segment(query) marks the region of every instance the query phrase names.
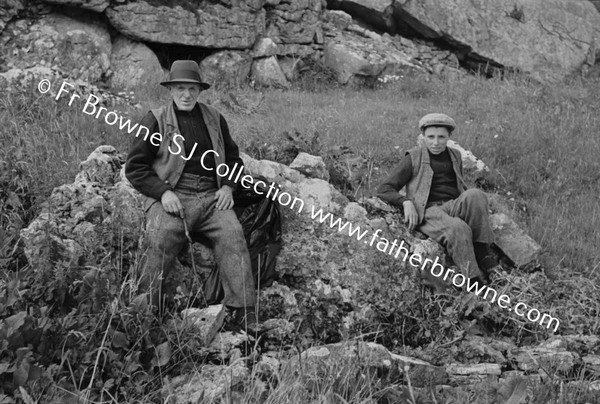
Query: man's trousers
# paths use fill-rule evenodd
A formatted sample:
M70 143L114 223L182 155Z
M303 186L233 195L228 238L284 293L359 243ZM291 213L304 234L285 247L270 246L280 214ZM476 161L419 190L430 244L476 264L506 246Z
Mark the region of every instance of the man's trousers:
M445 247L453 261L465 276L472 277L483 275L476 261L473 243L491 244L495 239L490 225L487 199L484 193L477 189L468 189L457 198L440 204L427 207L425 211L424 219L418 230L430 237Z
M224 292L223 304L235 308L255 306L256 296L249 254L242 228L233 210L216 210L215 203L216 181L195 175L183 174L174 191L184 208L184 214L191 239L195 240L200 236L211 244L220 274ZM146 230L147 248L145 261L141 266L139 292L148 292L152 298L153 305L158 302L162 280L174 266L177 257L189 241L186 236L183 219L165 211L161 203L157 202L148 209Z

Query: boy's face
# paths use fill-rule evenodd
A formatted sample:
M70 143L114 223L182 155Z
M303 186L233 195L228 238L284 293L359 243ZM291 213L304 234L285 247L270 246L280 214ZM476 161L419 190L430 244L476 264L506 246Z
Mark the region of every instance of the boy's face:
M423 132L424 142L427 148L431 153L436 155L441 153L445 151L447 143L449 139L450 135L450 131L446 127L438 126L431 126L426 128Z
M179 109L185 111L191 111L194 107L199 94L200 94L201 90L200 85L193 83L174 83L169 86L170 93Z

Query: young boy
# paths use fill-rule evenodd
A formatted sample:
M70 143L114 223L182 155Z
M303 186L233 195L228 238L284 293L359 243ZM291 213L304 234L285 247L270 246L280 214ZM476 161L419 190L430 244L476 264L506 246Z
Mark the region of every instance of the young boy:
M424 116L419 122L419 128L424 139L424 146L410 149L390 175L378 188L378 197L391 204L403 208L406 223L410 231L417 229L441 244L464 275L478 282L487 283L488 278L485 272L496 264L488 249L493 241L493 234L489 223L488 204L485 194L477 189L467 189L463 177L461 156L459 151L446 145L456 126L454 120L446 114L432 113ZM406 197L397 192L406 186Z

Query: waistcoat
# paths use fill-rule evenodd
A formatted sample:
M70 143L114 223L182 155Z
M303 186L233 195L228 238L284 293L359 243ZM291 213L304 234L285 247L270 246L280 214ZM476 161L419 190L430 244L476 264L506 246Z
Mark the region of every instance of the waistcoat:
M181 176L187 161L182 157L186 157L183 147L180 154L174 154L169 151L169 147L173 150L178 150L176 145L173 139L176 134L180 134L179 128L173 102L169 103L159 108L151 110L157 121L162 140L152 166L160 179L174 188ZM220 124L220 113L215 109L202 103L198 103L206 126L209 134L213 149L219 154L213 154L215 162L215 167L225 163L225 149ZM153 198L148 197L143 206L147 209L157 200ZM221 187L221 177L215 174L217 182L217 188ZM196 152L206 152L196 150ZM181 146L181 139L179 142Z
M411 157L413 174L411 179L406 187L407 198L412 200L415 206L418 216L418 223L421 224L423 220L426 206L430 191L433 174L433 170L430 165L429 153L426 147L416 147L407 152ZM457 180L457 187L460 194L467 189L462 174L462 158L459 151L450 147L447 147L451 158L452 164Z

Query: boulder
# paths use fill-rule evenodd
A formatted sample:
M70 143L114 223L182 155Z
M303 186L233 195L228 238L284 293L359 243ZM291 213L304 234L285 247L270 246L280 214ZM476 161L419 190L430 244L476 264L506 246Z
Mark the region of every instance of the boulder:
M184 324L193 328L196 334L205 346L210 344L221 328L226 314L224 306L220 304L218 305L213 305L202 309L194 308L190 308L186 309L181 312Z
M109 6L111 0L43 0L47 3L59 5L63 5L67 6L80 8L89 10L101 13Z
M156 84L163 80L164 73L158 59L152 50L145 45L141 43L133 41L126 37L119 35L112 45L112 51L110 59L112 74L110 82L112 88L117 90L124 89L135 89L149 83Z
M0 6L0 33L3 31L7 23L11 21L20 11L25 9L24 0L5 0Z
M277 55L277 45L271 38L265 37L267 38L262 38L257 41L253 49L253 57L258 58L268 57L272 56Z
M348 364L354 363L362 367L379 370L379 374L388 373L391 379L398 378L402 372L408 374L414 386L421 387L433 384L442 384L448 381L448 375L444 369L433 365L425 361L407 356L392 353L382 345L371 342L355 341L357 342L344 342L312 347L301 353L299 358L292 358L287 364L294 368L303 367L303 372L321 368L327 363Z
M321 22L320 18L322 10L322 4L321 0L282 0L275 5L267 9L266 22L267 20L267 36L271 37L277 42L291 44L310 44L321 29Z
M315 178L319 178L328 181L329 179L329 172L328 172L322 157L318 156L314 156L304 152L300 152L296 157L292 163L290 164L290 168L296 169L303 174L309 177Z
M251 78L257 86L271 87L288 88L290 85L281 69L275 56L265 58L257 59L253 62L251 72Z
M353 23L352 16L345 12L340 10L325 10L322 19L324 24L323 28L327 31L339 30L343 30Z
M394 11L393 4L395 0L343 0L337 2L336 7L344 11L353 17L367 24L380 31L387 32L394 34L396 30L396 22L393 15Z
M374 79L387 75L401 75L407 70L420 69L411 56L392 46L386 41L369 38L350 32L343 32L333 38L329 38L324 45L323 58L323 63L335 72L338 81L343 84L367 78Z
M265 31L265 14L262 8L263 2L259 0L236 1L237 6L231 7L215 2L201 2L202 8L185 8L179 5L173 7L166 5L157 6L155 2L150 3L145 1L133 2L112 5L104 11L113 27L122 33L137 40L168 44L188 45L209 48L250 49L258 37Z
M143 225L143 210L139 205L138 196L122 174L121 170L123 159L112 146L100 146L81 165L82 171L76 175L75 183L63 185L54 189L38 217L31 222L29 226L21 231L21 236L24 242L24 251L30 264L35 271L48 270L49 265L61 261L70 265L95 265L95 257L88 252L104 248L109 249L115 248L103 233L113 226L122 226L123 254L130 248L137 248L139 237L138 229Z
M534 261L542 250L541 246L521 229L518 226L512 219L505 214L501 213L496 213L490 216L491 225L495 238L495 243L510 260L517 266L524 266Z
M460 152L463 164L463 169L474 172L478 174L490 171L486 164L481 160L474 155L470 150L466 150L455 141L450 139L447 145L456 149Z
M242 387L244 381L249 377L250 373L248 369L239 360L230 366L225 366L206 364L194 373L175 377L171 379L166 377L161 392L164 402L169 403L197 403L204 402L209 403L218 402L233 390Z
M54 13L44 16L32 24L28 24L23 20L10 22L0 37L0 43L4 43L0 51L0 56L4 58L8 68L27 68L33 65L40 65L55 66L72 79L81 79L91 83L99 81L106 75L110 67L111 42L109 33L105 26L98 22L91 20L87 21L75 19L59 14Z
M485 164L485 163L474 155L471 151L464 148L457 142L449 138L447 146L454 148L460 152L464 170L477 174L481 174L489 172L489 168ZM423 135L419 134L417 138L417 144L423 147Z
M567 374L573 369L575 365L579 365L581 361L580 357L577 353L569 351L565 349L543 343L535 347L525 347L517 350L514 354L513 360L516 362L519 369L528 372L535 372L541 369L549 374L553 374L556 372L563 374Z
M589 1L551 0L533 0L519 4L509 0L486 2L475 2L468 0L453 0L441 2L430 0L406 0L394 2L394 14L399 24L406 24L422 37L443 42L463 55L466 60L476 64L510 68L530 73L533 78L542 81L556 81L577 70L583 63L594 38L600 33L600 15Z
M239 51L224 50L215 53L207 57L200 62L200 69L203 80L210 84L218 86L221 85L233 85L238 86L246 82L251 70L252 60L251 56L246 52Z
M452 363L446 366L446 370L452 382L456 384L471 384L487 380L489 382L491 376L496 378L501 375L501 365L494 363L481 363L470 365Z
M294 57L284 57L278 60L279 65L287 80L291 82L295 81L297 78L300 70L304 64L301 59L298 59Z
M600 376L600 355L588 355L584 357L583 356L582 360L587 371L591 373L596 377Z

